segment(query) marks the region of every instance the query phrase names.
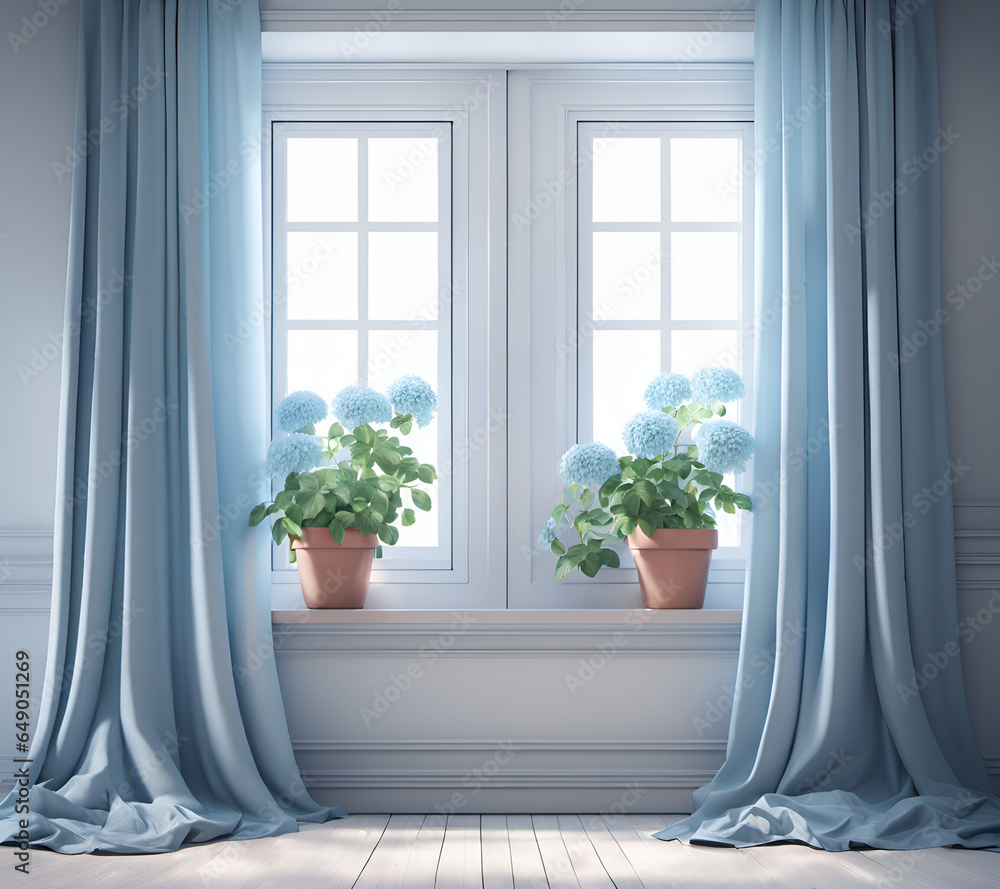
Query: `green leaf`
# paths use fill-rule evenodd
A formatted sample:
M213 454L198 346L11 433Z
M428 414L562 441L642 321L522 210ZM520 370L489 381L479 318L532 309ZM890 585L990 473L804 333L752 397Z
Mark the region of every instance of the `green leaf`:
M359 442L369 446L374 445L377 439L376 433L368 424L363 424L355 428L354 434Z
M297 433L304 434L314 436L316 432L314 424L310 423L294 431Z
M293 502L297 489L295 490L283 490L276 495L274 503L280 511L284 511Z
M283 523L283 520L278 520L272 527L272 537L275 543L279 545L282 543L287 535L287 531Z
M387 524L382 524L378 530L378 536L383 542L389 545L393 545L399 540L399 533L398 529L391 525Z
M411 489L411 496L414 506L422 510L427 511L431 510L431 497L425 492L418 489Z
M556 538L554 538L550 546L550 552L560 556L566 554L566 549L564 545Z
M412 508L406 508L402 510L401 522L403 526L409 526L414 524L415 520L415 514Z
M639 479L633 485L633 489L643 502L650 504L654 502L658 496L657 486L647 479Z
M320 487L319 481L316 476L310 473L304 473L299 476L298 482L300 490L305 491L318 491Z
M602 564L600 558L596 552L591 552L582 560L579 566L582 573L589 577L594 577L598 572Z
M328 525L331 536L336 543L342 544L344 540L346 530L343 524L335 518Z
M734 501L735 505L741 509L748 510L752 509L752 502L750 497L744 494L735 494Z
M337 438L341 439L341 445L346 445L350 443L342 440L345 431L339 422L334 422L329 428L327 437L332 439Z
M251 510L249 521L249 526L254 527L260 524L266 516L267 504L260 504Z
M298 537L302 537L302 529L299 523L296 522L286 516L279 521L285 528L290 536Z
M294 523L298 525L302 524L303 520L301 507L295 503L291 503L285 511L286 516Z
M311 495L306 503L302 504L302 516L303 520L307 521L314 518L327 507L326 498L322 493L317 492Z
M579 562L579 559L575 559L567 553L559 558L556 565L555 578L558 582L564 579L576 566Z
M613 568L617 568L620 567L620 559L618 553L612 549L602 548L598 553L599 558L602 565Z
M647 518L637 518L637 524L639 528L648 538L652 538L656 530Z
M420 464L418 467L418 476L421 482L426 484L430 484L438 477L434 466L427 464Z

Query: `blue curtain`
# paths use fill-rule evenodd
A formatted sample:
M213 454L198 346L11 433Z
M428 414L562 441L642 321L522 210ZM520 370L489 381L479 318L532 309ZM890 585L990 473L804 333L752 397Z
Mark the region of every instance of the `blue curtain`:
M949 456L940 336L919 339L924 348L901 357L900 342L933 322L941 308L939 157L954 136L939 127L934 5L870 0L757 0L755 34L756 304L760 327L756 349L755 504L736 692L725 764L712 782L695 793L695 814L656 836L739 846L789 839L836 851L858 844L897 849L953 845L981 848L1000 847L1000 802L993 795L968 717L959 652L951 486L968 467Z
M322 821L345 813L318 806L306 793L293 758L272 656L266 539L246 528L248 507L266 497L268 481L259 470L267 438L261 224L261 77L259 12L256 0L219 5L203 0L81 0L76 132L88 135L77 147L73 182L51 630L42 703L30 750L30 843L69 853L103 850L128 853L169 851L185 843L267 836L296 830L296 820ZM0 840L17 835L13 793L0 808Z

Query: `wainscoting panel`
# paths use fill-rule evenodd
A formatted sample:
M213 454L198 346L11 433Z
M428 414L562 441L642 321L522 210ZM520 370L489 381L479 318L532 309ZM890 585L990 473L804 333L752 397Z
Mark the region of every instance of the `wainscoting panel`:
M303 610L274 612L274 648L253 657L276 657L292 739L306 785L321 799L356 812L688 811L692 790L707 781L723 761L739 641L739 612L720 609L666 616L642 611L532 612L406 612L312 613ZM996 790L1000 787L1000 502L956 504L959 621L967 692L975 731ZM23 649L32 655L32 720L42 694L52 570L52 532L0 531L0 712L13 714L14 652ZM15 754L12 724L0 728L0 783L9 782ZM775 652L758 652L761 669Z
M0 531L0 715L0 785L9 784L14 772L13 757L24 755L16 750L14 737L15 685L15 654L22 650L30 654L30 724L33 732L42 690L47 646L52 570L52 532L18 531Z

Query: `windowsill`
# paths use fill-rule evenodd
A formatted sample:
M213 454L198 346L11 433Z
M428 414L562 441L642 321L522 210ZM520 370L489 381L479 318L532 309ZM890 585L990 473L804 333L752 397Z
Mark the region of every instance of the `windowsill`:
M403 626L410 628L424 626L438 627L463 617L478 626L494 628L507 627L556 627L570 624L581 627L603 627L633 624L686 626L725 625L741 625L743 611L735 609L580 609L545 610L523 609L471 609L461 612L450 609L303 609L272 610L272 624L364 625Z

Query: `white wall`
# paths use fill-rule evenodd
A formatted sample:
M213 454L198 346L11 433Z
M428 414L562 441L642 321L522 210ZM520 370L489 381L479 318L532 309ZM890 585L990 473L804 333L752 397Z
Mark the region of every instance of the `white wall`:
M0 5L0 449L0 502L9 508L0 529L0 712L11 712L12 651L30 646L37 669L45 659L45 584L50 574L59 378L58 338L62 326L70 179L58 180L51 163L63 162L73 139L76 2L72 0L15 51L10 40L39 9L36 0L1 0ZM352 707L377 691L414 658L413 638L377 643L386 656L336 654L349 637L325 632L306 650L278 654L288 708L304 767L315 775L331 798L343 799L347 789L359 800L399 779L400 764L428 773L447 762L450 772L416 787L409 805L451 788L467 789L460 770L487 764L498 737L527 745L514 766L523 800L548 798L531 775L551 776L554 761L568 754L540 730L541 722L522 724L503 734L486 724L467 725L464 739L457 724L427 725L418 706L410 722L402 705L379 724L393 729L374 747L332 719L328 733L316 716ZM977 274L982 258L1000 251L1000 182L995 163L1000 121L994 111L1000 64L992 43L1000 28L1000 5L990 0L949 0L938 3L943 127L951 126L961 137L942 157L944 196L944 294ZM974 619L1000 587L1000 460L996 455L1000 353L994 342L1000 327L1000 284L995 277L944 326L952 451L972 466L956 486L961 611ZM566 806L601 806L609 797L611 775L626 764L607 744L599 712L613 702L626 700L658 647L672 644L666 631L607 670L592 688L604 703L572 714L561 739L581 742L574 771L595 793L566 800ZM1000 621L985 623L966 648L965 665L973 718L980 744L995 776L1000 774L1000 716L996 708L996 678L1000 673ZM481 689L494 677L511 678L510 643L493 631L469 634L469 660L441 661L437 682L425 681L411 699L439 707L454 691L455 671L468 668ZM680 772L688 771L692 787L720 759L721 722L708 745L679 759L676 749L647 805L661 807L687 789ZM345 688L315 681L316 672L305 665L320 652L329 653L342 668L357 669L360 657L373 686L355 688L357 701L340 700ZM558 682L565 669L607 635L607 625L582 633L571 650L546 649L531 656ZM629 708L615 731L641 745L665 734L644 708ZM701 682L727 682L734 647L714 661L726 676L702 675ZM525 712L510 689L497 703L511 713ZM651 749L658 763L655 745L631 751L633 775ZM538 673L520 668L526 696L536 688ZM322 709L307 690L320 686L333 696ZM0 774L9 764L8 733L0 741ZM681 741L688 737L677 723L666 734ZM302 4L265 0L265 10ZM496 796L496 805L512 805L512 796ZM38 373L23 379L19 366ZM509 653L487 654L492 645Z
M55 484L55 467L71 177L58 178L51 164L64 162L73 138L76 73L77 0L55 5L53 16L43 12L35 0L3 0L0 4L0 419L0 501L6 513L0 520L0 712L13 715L14 652L23 648L31 655L33 704L32 715L36 714L46 654ZM13 734L9 715L0 740L0 779L10 774Z

